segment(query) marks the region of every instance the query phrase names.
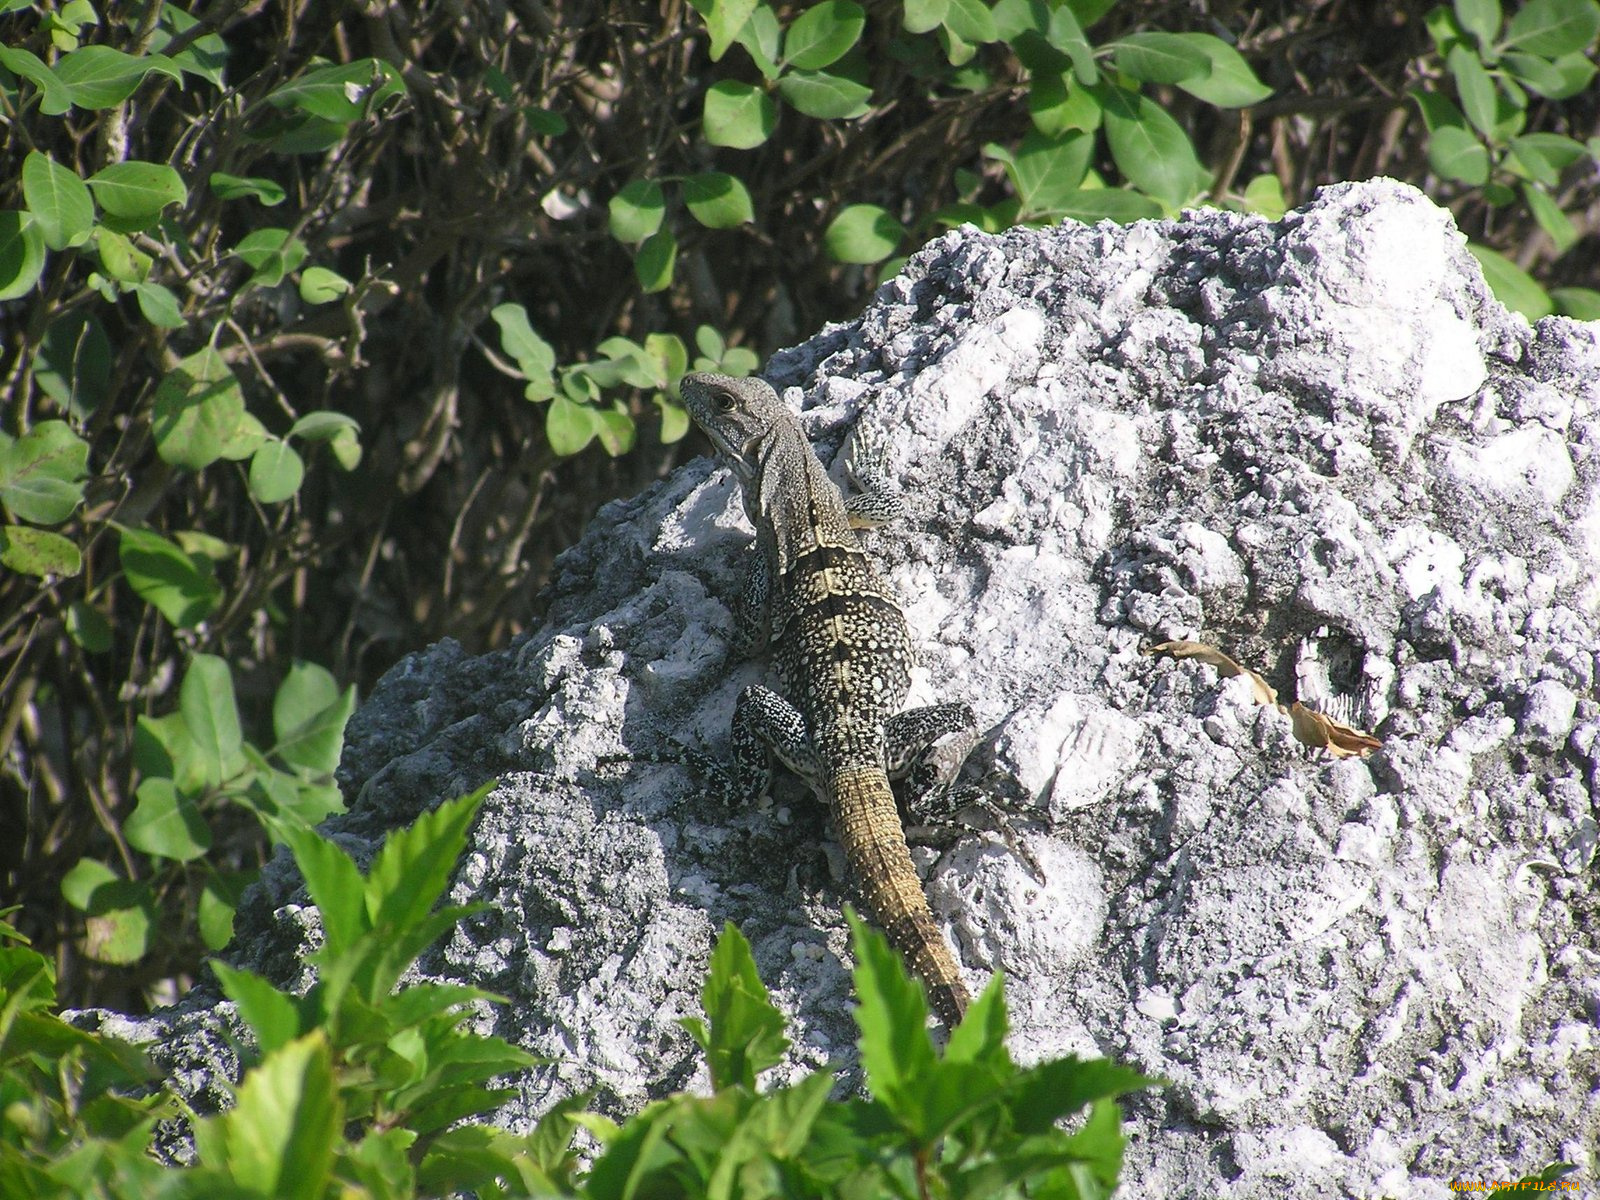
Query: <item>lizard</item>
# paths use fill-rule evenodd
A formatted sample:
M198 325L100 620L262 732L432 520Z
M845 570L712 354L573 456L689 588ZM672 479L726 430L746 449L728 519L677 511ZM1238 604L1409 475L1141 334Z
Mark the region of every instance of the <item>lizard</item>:
M760 800L771 785L775 758L797 774L829 806L855 882L871 918L925 984L934 1008L948 1029L959 1023L971 999L953 955L936 925L912 862L890 781L914 774L934 790L946 788L976 738L976 720L967 704L948 702L902 712L914 656L907 621L890 588L859 544L855 529L903 515L903 504L869 441L858 433L850 476L860 490L847 499L826 473L795 415L763 379L691 372L678 387L690 415L740 484L744 509L755 532L743 588L734 604L734 651L748 656L768 649L787 696L753 684L738 697L733 725L732 786L748 800ZM931 768L928 747L953 733L967 741Z

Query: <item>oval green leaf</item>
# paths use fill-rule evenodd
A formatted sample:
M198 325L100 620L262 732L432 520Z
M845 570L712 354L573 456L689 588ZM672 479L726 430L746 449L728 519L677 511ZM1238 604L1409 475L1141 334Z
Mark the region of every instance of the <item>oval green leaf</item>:
M646 294L664 290L671 285L678 245L670 230L661 230L644 241L637 250L635 257L635 272L642 289Z
M180 688L180 713L196 754L197 760L207 786L221 786L244 769L243 738L230 668L226 660L211 654L195 654L190 661Z
M883 208L875 205L858 204L845 207L831 222L824 234L824 242L831 257L840 262L857 263L874 263L889 258L905 234L905 227Z
M1443 176L1473 185L1481 185L1488 181L1489 173L1489 153L1476 136L1466 129L1452 126L1440 126L1430 135L1427 150L1429 161L1434 171Z
M54 66L55 77L69 90L76 107L97 110L114 107L127 99L147 75L154 72L181 82L181 72L167 57L157 54L135 56L106 45L94 44L75 49L61 56Z
M0 564L15 572L40 578L55 577L64 578L78 575L82 567L82 554L70 539L51 531L18 525L0 526Z
M685 204L697 221L710 228L730 228L753 220L753 207L750 195L744 184L734 176L718 172L709 172L688 176L682 183Z
M783 61L795 68L813 70L824 68L835 62L853 47L860 38L865 22L865 10L852 0L823 0L808 9L790 25L783 39Z
M164 377L156 392L152 417L154 437L158 454L168 463L197 471L225 456L228 446L244 431L247 423L243 395L236 378L219 352L209 346L184 360Z
M779 93L788 104L805 114L820 119L846 119L862 116L868 109L872 89L845 77L821 72L795 71L783 76L778 83Z
M250 492L260 502L266 504L280 503L292 497L299 489L304 477L304 464L299 454L285 441L272 440L261 446L252 456L248 475Z
M1191 199L1200 188L1203 172L1187 134L1170 115L1144 96L1113 88L1105 105L1105 127L1108 145L1119 169L1138 189L1174 208Z
M147 281L141 281L132 285L140 309L146 320L161 328L180 328L186 324L177 296L165 286Z
M274 180L260 177L243 177L215 171L209 178L209 186L214 195L225 201L252 198L269 207L282 203L286 197L285 189Z
M1119 70L1143 82L1173 84L1207 77L1211 72L1210 57L1179 35L1160 32L1131 33L1110 44L1114 63Z
M179 792L172 779L156 777L143 780L136 790L137 804L122 825L123 834L132 846L150 855L180 861L190 861L205 854L212 844L212 832L192 799Z
M37 424L20 438L0 437L0 500L14 517L36 524L55 524L67 519L83 497L82 479L87 473L88 444L62 420L47 420Z
M768 95L753 85L736 81L723 80L715 84L707 91L704 101L702 132L707 142L713 145L741 149L748 149L763 144L770 136L776 124L776 106Z
M140 161L129 161L110 165L89 178L88 184L101 207L107 214L131 222L152 223L167 205L184 203L187 198L187 190L179 174L169 165Z
M305 269L301 274L298 286L299 293L303 301L310 305L318 305L334 301L352 290L352 285L342 276L326 267L314 266Z
M613 237L626 244L635 244L654 234L660 228L665 212L665 200L662 188L655 180L638 179L630 182L610 200L608 207L610 232Z
M46 245L42 231L27 213L12 211L0 211L0 301L18 298L30 292L42 274L46 255Z
M1178 86L1202 101L1223 108L1241 108L1257 103L1272 95L1272 89L1263 83L1236 48L1219 38L1203 33L1181 33L1174 36L1209 59L1210 71L1206 76L1179 81Z
M590 406L577 403L565 396L557 394L552 400L546 412L546 437L554 453L562 458L580 453L596 435L595 410Z
M1531 0L1513 16L1507 30L1507 43L1530 53L1552 58L1585 51L1600 32L1600 6L1592 0Z
M122 528L120 532L119 559L125 576L135 593L158 610L170 623L179 628L192 627L213 613L222 601L222 590L212 574L211 564L203 559L190 556L170 541L150 531Z
M69 637L82 649L91 653L103 653L113 646L111 624L101 612L83 601L74 601L68 608L65 624Z
M21 170L24 197L48 247L57 251L79 245L88 240L94 226L94 206L88 187L76 173L35 150L28 153Z
M1467 248L1479 262L1487 283L1500 303L1533 321L1549 315L1555 310L1548 293L1528 274L1505 257L1488 248L1470 241Z

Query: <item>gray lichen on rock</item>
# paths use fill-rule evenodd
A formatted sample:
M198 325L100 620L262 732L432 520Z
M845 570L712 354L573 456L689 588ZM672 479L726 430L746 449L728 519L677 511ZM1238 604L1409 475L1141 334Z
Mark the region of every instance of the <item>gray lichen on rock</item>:
M1041 885L991 832L918 852L932 904L975 983L1005 970L1017 1054L1108 1053L1172 1083L1132 1105L1126 1194L1234 1196L1447 1195L1451 1178L1512 1178L1565 1156L1593 1177L1600 1102L1595 792L1600 789L1600 328L1553 317L1532 327L1495 303L1447 215L1409 187L1378 180L1329 188L1280 222L1209 210L1168 222L948 234L922 249L861 315L773 358L767 378L792 393L827 460L858 417L885 435L913 517L870 541L903 600L927 670L912 701L966 699L990 734L979 757L1021 781L1025 836L1047 873ZM723 809L678 766L595 770L597 756L687 741L723 753L734 699L766 666L731 661L729 608L748 531L729 476L699 459L637 498L608 506L558 566L541 627L514 646L474 660L447 642L406 658L354 717L343 772L352 811L329 826L358 857L423 809L499 775L452 898L490 905L422 964L428 975L468 981L513 997L483 1021L548 1059L502 1117L516 1123L575 1089L597 1087L615 1111L697 1081L695 1053L675 1019L693 1013L713 932L733 919L799 1030L790 1073L850 1055L843 888L816 805L790 787L762 811ZM1338 706L1385 743L1371 757L1330 760L1295 743L1287 719L1205 665L1140 657L1141 643L1203 638L1260 671L1285 695ZM242 911L236 960L287 978L301 964L307 933L293 869L280 859Z

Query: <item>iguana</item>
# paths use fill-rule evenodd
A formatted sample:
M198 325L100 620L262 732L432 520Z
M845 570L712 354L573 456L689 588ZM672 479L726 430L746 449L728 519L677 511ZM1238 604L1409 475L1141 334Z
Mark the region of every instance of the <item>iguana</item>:
M934 921L909 853L890 781L911 774L943 790L975 739L975 716L966 704L947 703L901 712L914 654L905 617L887 585L858 543L853 527L894 518L904 509L873 451L858 435L851 477L862 490L847 501L825 472L795 416L765 381L696 372L683 377L679 387L687 409L741 485L745 510L756 534L744 587L735 604L736 650L750 654L769 648L786 696L754 684L738 698L733 729L733 786L748 799L759 799L770 785L774 757L796 773L829 804L849 867L871 917L926 984L935 1010L949 1028L960 1021L970 997L954 958ZM966 739L932 771L925 752L935 741L957 733Z

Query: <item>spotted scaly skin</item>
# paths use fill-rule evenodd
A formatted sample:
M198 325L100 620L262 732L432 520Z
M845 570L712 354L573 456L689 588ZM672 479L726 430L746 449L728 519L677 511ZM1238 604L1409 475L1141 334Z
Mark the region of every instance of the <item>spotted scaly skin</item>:
M795 416L763 380L698 373L685 376L679 387L689 412L740 482L747 515L756 531L747 583L735 610L740 648L753 653L769 647L786 695L761 687L748 687L739 699L734 725L735 779L753 800L767 791L774 756L798 774L830 805L850 868L870 915L928 987L934 1008L948 1028L959 1022L970 998L950 950L935 924L906 843L889 780L908 770L931 741L974 725L966 705L946 704L900 714L914 657L906 621L891 592L860 547L851 520L896 515L898 499L877 491L847 502L826 474Z

